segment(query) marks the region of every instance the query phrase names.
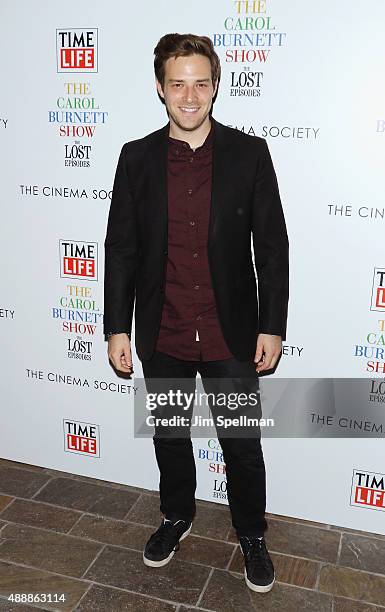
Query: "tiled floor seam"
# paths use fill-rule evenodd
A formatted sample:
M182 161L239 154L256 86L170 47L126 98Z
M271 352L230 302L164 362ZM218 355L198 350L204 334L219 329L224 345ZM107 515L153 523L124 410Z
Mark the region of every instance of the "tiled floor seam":
M331 598L336 595L335 594L327 591L321 591L317 589L314 587L310 587L303 585L298 585L291 583L283 582L280 580L275 579L275 584L283 585L285 587L307 591L320 594L321 595L326 595ZM350 600L361 603L369 604L374 605L370 602L369 602L358 600ZM240 575L239 573L238 576Z
M199 607L201 601L209 583L212 575L214 572L214 568L211 568L211 569L204 585L203 586L203 587L197 601L195 605L197 607Z
M360 537L368 537L372 539L384 540L384 534L377 533L371 532L359 532L359 530L345 531L352 528L347 528L335 526L328 524L309 525L300 519L296 519L293 517L288 517L290 520L278 517L272 516L267 519L268 523L269 520L283 522L297 525L299 526L310 527L313 529L319 529L325 531L338 532L342 534L348 534Z
M281 550L275 550L274 548L268 547L269 553L286 557L297 559L304 561L308 561L313 562L319 564L326 564L335 565L333 562L314 558L312 557L306 557L297 555L292 553L280 551ZM355 569L353 568L348 568L351 569ZM344 566L342 567L346 567L348 566ZM341 567L343 566L338 566Z
M8 459L3 457L0 457L0 463L6 461L13 464L15 463L19 465L10 465L6 467L11 467L17 469L21 469L25 471L36 473L45 473L45 472L47 468L40 466L34 466L31 464L20 462L18 462L12 459ZM40 468L37 470L32 468Z
M11 559L0 558L0 562L6 563L14 566L21 567L26 569L38 571L46 573L59 577L80 582L87 582L87 584L91 582L90 580L81 578L77 576L73 576L68 574L61 574L52 570L39 567L10 560Z
M274 515L267 517L267 523L270 520L287 523L293 524L314 529L318 529L326 531L332 530L329 524L317 524L315 525L306 523L301 518L296 519L293 517L288 517L287 519L279 517L275 517Z
M0 493L0 496L3 495L7 496L5 497L10 497L10 501L1 509L0 514L13 503L14 499L14 498L13 494L12 496Z
M345 531L344 531L342 527L340 530L333 530L335 531L339 531L341 534L341 536L346 535L350 535L356 537L358 537L367 538L384 542L384 535L380 534L377 534L369 532L358 533Z
M42 491L53 479L53 477L50 477L36 492L32 495L30 499L32 499Z
M63 510L67 510L83 514L87 512L87 511L80 510L78 509L60 505L45 501L33 499L34 498L28 498L17 496L13 496L14 498L0 513L0 519L1 521L2 513L6 510L12 505L14 501L18 500L40 504ZM114 520L119 520L118 518ZM0 495L2 494L0 491ZM106 517L109 518L111 517Z
M195 608L197 606L183 602L179 602L174 600L170 600L150 595L141 591L135 591L131 589L125 589L109 583L98 582L94 581L90 581L86 579L82 579L90 583L90 589L93 586L98 587L98 586L121 592L139 596L150 600L154 600L162 603L166 603L170 605L182 607L182 606ZM217 612L210 609L202 608L207 612Z
M82 580L83 579L85 575L89 570L105 549L107 545L108 544L104 544L93 559L81 576Z
M127 512L125 516L124 516L122 520L127 522L128 516L130 513L135 507L138 503L141 498L142 500L142 498L144 494L142 492L135 501L131 507Z
M179 604L176 609L175 612L183 612L183 607L188 607L189 610L196 610L200 612L218 612L218 611L211 609L204 608L189 604Z
M94 586L95 582L91 581L89 585L83 594L77 602L71 609L71 612L73 612L80 604L83 598L89 593L90 589Z
M343 537L344 533L342 532L340 536L339 546L338 549L337 556L336 565L340 565L339 564L341 553L342 545L343 541Z
M188 608L189 609L196 610L200 612L222 612L219 610L217 610L205 608L197 605L187 604L180 604L175 612L183 612L183 606Z
M314 589L318 591L319 584L320 580L321 572L323 567L329 563L325 562L319 562L318 565L316 580L315 582Z
M86 542L91 542L104 545L102 546L108 545L108 543L95 540L88 538L67 533L68 532L60 532L50 529L44 527L11 521L8 520L6 525L2 528L4 528L8 525L16 525L20 527L32 529L59 536L68 537L73 539L82 540ZM121 548L125 548L118 545L115 545Z
M156 492L142 492L139 488L117 483L113 483L109 484L105 482L89 482L92 480L99 480L91 477L76 477L66 474L65 476L61 476L58 474L54 474L44 471L42 472L33 472L36 474L42 474L49 477L47 481L32 495L32 497L26 499L31 499L38 495L45 486L53 480L60 478L73 481L78 483L83 482L92 486L100 487L108 489L123 491L131 493L138 493L139 496L146 494L150 496L156 495ZM22 470L32 474L33 470L28 470L10 465L9 469ZM0 490L0 494L8 495L10 494Z
M11 501L0 511L0 520L1 518L2 513L9 509L9 508L13 506L17 498L15 497L13 497Z
M14 496L13 500L0 512L0 520L6 520L2 518L2 513L6 510L17 500L39 504L46 505L53 508L57 509L66 510L79 514L81 519L84 516L96 517L121 522L127 524L127 522L137 525L141 525L150 527L154 527L153 525L149 525L144 523L140 523L128 521L124 518L118 518L108 515L98 513L94 513L89 510L81 510L67 506L60 505L50 502L17 496ZM78 518L76 522L69 531L75 526L79 519ZM68 532L56 532L59 533L70 533ZM134 505L137 504L135 500Z
M231 564L236 554L238 548L238 544L236 544L232 552L229 560L226 566L226 571L228 571Z
M42 472L54 478L62 478L72 480L79 482L80 481L98 486L105 487L111 489L117 489L135 493L136 492L140 494L146 494L152 496L157 496L157 491L148 490L146 489L144 490L139 487L122 483L109 482L100 480L95 477L90 476L86 476L75 474L70 474L66 472L61 473L59 470L54 473L48 468ZM89 482L91 481L97 481L95 482ZM19 469L24 469L22 468L16 468Z
M159 493L155 490L150 490L123 483L105 481L92 476L88 476L81 474L71 474L67 472L43 466L34 466L19 461L19 466L12 463L18 463L11 459L0 457L0 461L6 461L13 464L8 466L8 468L17 469L38 474L45 474L54 478L67 478L72 480L88 482L92 480L96 481L96 485L101 486L105 486L109 488L117 488L134 492L143 493L150 495L156 495ZM39 470L32 469L37 467Z
M124 589L111 584L98 582L92 582L95 587L99 586L107 588L121 592L139 596L150 600L154 600L158 602L165 603L170 605L182 607L183 606L190 608L197 608L196 604L193 605L188 603L178 601L159 598L155 596L144 593L140 591L135 591L128 589ZM206 612L217 612L211 609L201 608Z
M385 610L385 606L380 605L369 602L362 600L358 600L341 595L338 595L334 594L334 599L337 598L345 600L356 603L357 602L364 604L370 605L377 608L381 610ZM323 590L319 592L323 593Z
M7 526L8 522L7 521L3 521L6 523L4 525L0 527L0 536L1 538L1 533L3 529Z
M84 513L80 513L80 515L75 522L67 532L64 532L65 535L74 535L70 533L78 524L86 514L86 513L82 512ZM77 537L79 536L74 536ZM61 533L63 533L62 531Z

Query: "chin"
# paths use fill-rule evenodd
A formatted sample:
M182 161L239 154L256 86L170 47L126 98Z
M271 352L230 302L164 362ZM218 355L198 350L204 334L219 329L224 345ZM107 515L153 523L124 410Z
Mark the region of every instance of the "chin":
M179 123L179 127L186 131L194 131L194 130L199 128L201 124L201 122L197 122L193 124L190 123L188 124L183 123Z
M201 116L193 118L195 119L191 118L190 120L186 120L186 118L177 116L178 117L173 117L174 120L177 125L182 129L188 131L192 131L200 127L205 120L207 116Z

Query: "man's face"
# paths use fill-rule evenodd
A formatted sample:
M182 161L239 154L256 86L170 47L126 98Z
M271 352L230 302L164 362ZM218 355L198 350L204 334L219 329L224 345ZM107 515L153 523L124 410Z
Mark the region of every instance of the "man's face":
M216 89L214 89L211 77L211 65L209 59L202 55L195 54L190 56L170 57L165 64L165 76L163 89L160 83L156 80L158 93L164 100L170 119L181 129L191 131L198 129L204 122L211 108Z

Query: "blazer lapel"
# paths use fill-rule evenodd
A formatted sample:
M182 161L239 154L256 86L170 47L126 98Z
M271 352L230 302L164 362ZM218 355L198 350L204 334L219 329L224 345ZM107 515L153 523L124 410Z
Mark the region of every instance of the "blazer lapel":
M231 178L231 147L222 124L218 122L211 117L214 127L213 155L212 162L212 185L210 215L208 237L208 246L210 248L215 238L217 225L216 222L218 215L225 202L227 191L227 183Z
M153 218L154 223L158 225L159 230L167 246L168 212L168 189L167 170L168 148L169 122L153 135L153 141L152 145L149 149L150 155L149 164L150 170L149 177L151 198L154 204L152 208Z

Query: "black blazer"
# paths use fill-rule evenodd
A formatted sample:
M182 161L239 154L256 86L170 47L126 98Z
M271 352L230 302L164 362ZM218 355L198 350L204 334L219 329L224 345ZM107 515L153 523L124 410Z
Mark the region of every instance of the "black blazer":
M254 358L258 333L276 334L286 338L286 328L288 297L288 240L276 177L266 141L225 126L211 118L214 125L213 172L208 244L208 256L212 282L221 328L229 349L237 359L245 360ZM168 201L167 196L167 156L169 124L143 138L123 144L116 170L105 241L104 320L104 332L130 332L135 301L135 342L137 354L141 360L151 358L158 336L163 305L167 256ZM252 258L252 243L258 282L258 293Z

